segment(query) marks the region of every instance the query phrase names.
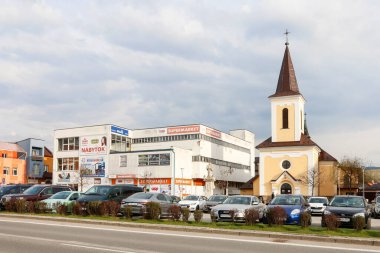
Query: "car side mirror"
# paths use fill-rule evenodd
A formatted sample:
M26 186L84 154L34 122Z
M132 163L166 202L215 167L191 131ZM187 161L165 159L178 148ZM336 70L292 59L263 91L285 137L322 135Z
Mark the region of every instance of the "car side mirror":
M252 205L258 205L259 203L260 202L254 201L252 201Z
M327 206L327 203L323 203L323 206Z

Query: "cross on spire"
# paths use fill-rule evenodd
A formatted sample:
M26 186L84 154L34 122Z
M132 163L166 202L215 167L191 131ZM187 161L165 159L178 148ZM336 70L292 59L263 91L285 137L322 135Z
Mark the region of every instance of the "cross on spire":
M288 36L289 32L290 33L286 28L286 32L284 33L286 37L286 41L285 45L289 45Z

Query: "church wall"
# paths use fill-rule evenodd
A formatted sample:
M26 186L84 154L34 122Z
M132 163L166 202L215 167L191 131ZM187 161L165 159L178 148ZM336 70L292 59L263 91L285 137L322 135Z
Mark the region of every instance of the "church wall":
M295 139L295 108L294 104L287 104L282 106L278 105L276 109L276 119L277 125L276 123L277 137L277 142L294 141ZM287 108L288 110L288 128L286 129L282 128L282 110L284 109Z
M337 177L336 173L337 169L337 163L332 161L321 161L323 162L319 162L319 170L321 171L320 180L319 191L319 195L322 196L333 197L331 196L337 195Z

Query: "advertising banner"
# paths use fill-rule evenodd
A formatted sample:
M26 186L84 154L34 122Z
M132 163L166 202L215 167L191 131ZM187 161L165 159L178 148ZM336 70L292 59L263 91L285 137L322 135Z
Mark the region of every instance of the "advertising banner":
M129 134L128 130L120 128L116 126L111 126L111 132L122 135L127 136L128 136L128 132Z
M80 142L80 155L103 155L107 154L107 140L106 136L98 135L100 136L89 136L81 137Z
M58 177L57 182L60 183L71 183L72 181L76 181L74 180L74 176L73 172L58 172Z
M220 139L221 137L221 132L218 131L213 129L207 128L206 129L206 135L208 135L212 137Z
M104 177L105 175L105 171L106 167L105 158L104 156L87 156L85 157L80 157L80 170L83 170L84 177Z
M193 133L198 133L200 130L200 126L198 125L193 125L189 126L175 127L167 128L167 134L176 134Z

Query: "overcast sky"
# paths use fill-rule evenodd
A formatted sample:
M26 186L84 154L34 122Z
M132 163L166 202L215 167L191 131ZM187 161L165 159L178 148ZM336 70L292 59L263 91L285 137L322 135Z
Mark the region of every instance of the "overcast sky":
M380 82L380 29L380 1L278 1L220 1L157 1L108 1L12 1L1 1L0 10L0 141L16 141L31 137L44 139L52 149L53 129L97 124L112 123L132 129L196 123L202 123L223 131L234 129L247 129L255 133L257 144L270 136L270 104L268 98L275 91L284 50L284 30L289 29L290 50L300 90L306 99L307 122L312 139L338 160L345 156L362 158L370 165L380 166Z

